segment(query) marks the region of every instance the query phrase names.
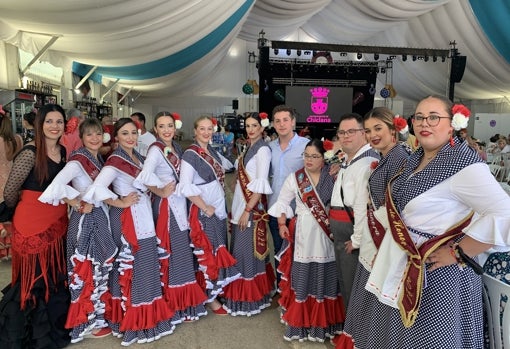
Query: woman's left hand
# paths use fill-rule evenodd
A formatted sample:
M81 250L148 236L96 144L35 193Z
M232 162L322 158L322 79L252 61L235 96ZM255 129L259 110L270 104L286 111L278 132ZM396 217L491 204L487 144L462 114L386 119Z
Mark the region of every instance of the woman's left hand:
M249 219L249 213L244 211L239 219L238 224L239 230L241 230L241 231L247 228Z
M451 247L447 245L440 247L435 251L429 255L425 262L431 264L428 268L429 272L435 270L441 267L450 266L448 265L456 264L457 262L456 258L453 256Z

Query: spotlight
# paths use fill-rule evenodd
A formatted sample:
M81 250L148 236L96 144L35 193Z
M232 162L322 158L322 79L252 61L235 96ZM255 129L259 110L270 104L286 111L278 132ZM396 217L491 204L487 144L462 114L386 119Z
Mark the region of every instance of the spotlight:
M444 56L442 56L441 59L442 62L445 62L446 61L446 57Z
M287 48L286 53L289 57L291 54L291 50L289 49L288 50Z
M374 55L374 60L377 60L375 61L379 60L379 55L380 54L376 53Z
M296 51L297 56L301 56L302 51L299 49Z
M402 61L405 61L403 62L407 61L407 55L403 54L405 55L402 55Z
M413 61L416 61L417 60L417 56L415 55L413 55L412 58Z
M386 72L386 68L382 67L381 68L380 70L381 74L385 74Z
M346 57L347 55L347 53L345 52L341 52L340 55L342 57Z
M274 54L277 55L278 55L279 51L279 50L275 48L274 50Z
M437 62L437 56L434 55L433 58L433 62Z
M426 54L424 57L424 61L427 62L429 61L429 58Z
M362 59L362 53L357 53L357 59L360 60Z

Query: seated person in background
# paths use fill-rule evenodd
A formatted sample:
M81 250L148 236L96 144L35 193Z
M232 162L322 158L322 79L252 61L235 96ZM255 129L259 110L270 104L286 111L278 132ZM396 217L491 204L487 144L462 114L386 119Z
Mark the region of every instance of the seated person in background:
M234 143L234 134L231 130L230 126L226 125L224 128L223 140L224 144L224 156L228 158L227 159L231 160L232 156L232 152Z
M482 160L487 161L487 154L485 150L484 151L484 146L485 144L479 140L475 140L473 143L472 147L476 150L482 159Z
M505 138L501 138L497 140L497 145L492 151L493 154L500 154L509 153L510 151L510 145L507 144L507 140Z
M222 155L224 155L223 148L224 143L224 139L221 126L217 125L217 130L213 133L212 138L212 147Z

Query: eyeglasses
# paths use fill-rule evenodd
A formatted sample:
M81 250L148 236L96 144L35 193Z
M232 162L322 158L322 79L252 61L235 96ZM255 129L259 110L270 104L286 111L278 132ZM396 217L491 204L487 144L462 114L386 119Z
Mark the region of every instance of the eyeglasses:
M340 137L352 136L358 131L364 131L364 129L351 129L344 131L345 130L341 130L337 131L337 135Z
M304 159L323 159L323 156L319 154L308 154L304 153L302 154Z
M412 118L413 122L417 125L422 125L425 120L426 120L428 125L433 127L438 125L440 121L440 119L445 118L449 119L449 117L440 116L435 114L433 114L426 117L425 117L421 115L414 115Z

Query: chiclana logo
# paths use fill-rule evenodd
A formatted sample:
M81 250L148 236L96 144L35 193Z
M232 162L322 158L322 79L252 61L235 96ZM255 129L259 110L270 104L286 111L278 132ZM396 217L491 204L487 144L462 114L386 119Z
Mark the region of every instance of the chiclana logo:
M330 91L327 87L317 87L310 89L311 95L312 93L311 100L311 109L314 114L323 114L327 112L328 106L328 95Z

